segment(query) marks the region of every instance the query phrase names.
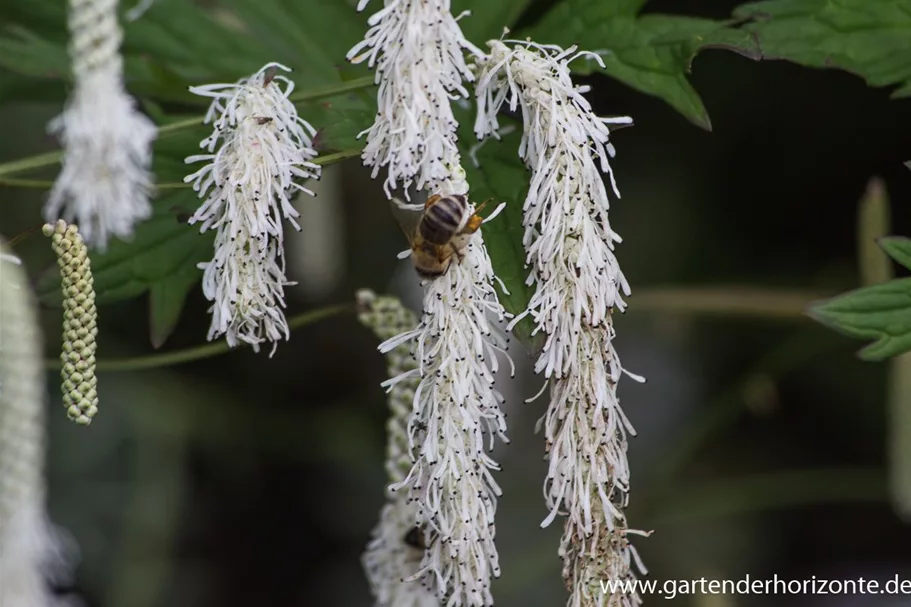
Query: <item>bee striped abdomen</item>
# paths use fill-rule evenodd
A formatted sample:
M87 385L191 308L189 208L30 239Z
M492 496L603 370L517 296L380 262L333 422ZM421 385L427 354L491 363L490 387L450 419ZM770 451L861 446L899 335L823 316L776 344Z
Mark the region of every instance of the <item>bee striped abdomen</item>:
M438 245L446 245L460 228L467 206L467 199L463 196L446 196L438 199L425 210L424 216L419 228L420 234L426 241Z

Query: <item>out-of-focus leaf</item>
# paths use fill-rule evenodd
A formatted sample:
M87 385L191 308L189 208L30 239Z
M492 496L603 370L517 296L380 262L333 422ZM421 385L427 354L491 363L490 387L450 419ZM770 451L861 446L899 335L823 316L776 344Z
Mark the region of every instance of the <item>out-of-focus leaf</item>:
M525 252L522 242L524 231L522 223L524 202L528 185L528 173L518 155L520 135L517 131L503 137L502 141L488 140L475 154L480 166L476 167L469 157L469 150L463 149L463 165L466 170L472 198L476 202L490 201L487 206L494 207L501 202L506 202L507 206L495 219L483 225L482 232L495 272L510 293L500 293L500 301L510 313L517 315L525 311L535 288L525 284L530 271L525 265ZM533 352L540 344L530 335L533 328L531 320L527 317L513 328L513 333ZM463 127L462 141L472 142L471 131Z
M183 264L178 271L162 280L151 285L149 291L149 307L150 339L154 349L162 346L173 331L179 320L186 298L190 291L200 280L202 271L191 264ZM207 246L206 255L211 256L211 250Z
M750 33L730 28L724 22L679 16L657 15L635 16L644 1L636 0L621 2L600 2L585 0L567 0L558 4L527 32L519 32L515 37L524 39L527 34L538 43L554 43L566 46L578 44L581 49L595 52L600 55L605 65L604 72L638 90L661 98L698 126L711 129L710 119L700 97L687 79L693 59L704 48L726 48L758 60L760 53ZM588 73L601 69L593 59L580 59L572 65L575 72Z
M298 113L319 131L314 140L315 148L322 153L358 147L364 144L356 138L359 133L370 127L375 117L375 111L370 109L364 100L354 93L318 102L302 104Z
M297 0L225 0L225 4L234 12L252 36L268 48L270 61L277 61L295 69L295 81L310 86L340 81L339 68L346 66L345 55L349 49L363 37L367 29L367 15L358 13L350 3L339 0L310 0L304 3ZM366 13L371 12L369 4ZM366 68L360 68L365 74Z
M505 27L511 29L515 23L531 3L531 0L464 0L460 3L456 2L453 8L456 15L459 10L470 10L471 14L462 18L459 24L466 38L483 50L487 50L484 46L488 40L500 38Z
M911 0L774 0L743 5L735 11L735 18L750 20L742 29L757 37L764 59L784 59L815 68L837 68L851 72L865 79L870 85L878 87L900 85L893 97L911 97Z
M823 324L856 338L878 340L860 351L861 359L879 361L911 350L911 277L855 290L812 306L808 311L809 315ZM890 237L879 240L880 245L891 257L911 270L911 239L900 237Z
M17 74L45 79L57 79L65 77L69 72L69 57L65 47L61 44L50 41L23 27L17 26L9 26L0 38L0 67Z
M165 281L186 267L195 267L197 263L211 257L214 233L199 234L198 228L186 224L186 214L191 213L196 205L195 194L191 189L180 189L156 199L153 204L153 217L137 226L133 239L129 241L113 240L104 253L92 252L91 259L97 300L99 304L105 304L140 295L157 283ZM49 305L61 305L60 276L49 272L39 280L36 290L42 302Z

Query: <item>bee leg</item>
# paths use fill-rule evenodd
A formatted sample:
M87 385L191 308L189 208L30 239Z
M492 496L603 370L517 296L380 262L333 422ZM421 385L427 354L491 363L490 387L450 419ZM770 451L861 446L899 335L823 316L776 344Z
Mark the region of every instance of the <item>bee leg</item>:
M472 216L468 221L462 232L465 233L475 233L480 227L485 219L479 215L480 211L493 199L488 199L477 206Z
M480 215L474 214L468 221L465 227L461 233L473 233L477 231L483 223L484 219Z

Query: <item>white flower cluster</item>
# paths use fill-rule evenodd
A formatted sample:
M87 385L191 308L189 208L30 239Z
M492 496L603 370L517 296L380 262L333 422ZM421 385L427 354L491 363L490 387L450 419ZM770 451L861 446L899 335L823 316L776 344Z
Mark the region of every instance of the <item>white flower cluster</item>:
M190 88L191 92L214 99L205 117L205 123L213 123L213 133L199 144L209 153L187 157L186 163L205 161L205 166L185 178L205 200L190 220L191 225L201 221L201 232L217 229L214 260L202 264L204 294L213 304L209 340L224 335L230 347L245 341L257 351L263 341L272 341L274 353L278 340L289 337L289 330L284 314L284 286L292 284L285 275L283 219L300 229L295 219L300 215L290 201L295 191L313 194L299 183L304 180L319 177L320 168L310 161L317 155L311 144L315 129L298 115L295 106L288 98L294 87L293 82L276 71L291 71L278 63L269 63L254 75L235 84L215 84Z
M492 474L499 467L486 451L493 448L495 436L507 443L505 417L500 407L504 399L494 387L494 375L498 368L498 353L506 356L504 339L490 319L502 320L507 317L493 289L494 274L480 232L471 239L460 262L453 263L446 274L425 284L423 317L417 328L387 341L379 347L384 353L413 341L419 368L385 382L394 389L400 383L420 377L409 425L410 439L417 449L416 462L406 478L392 489L406 492L417 507L417 521L426 524L431 540L417 575L432 574L441 599L450 607L459 605L476 606L493 604L490 581L501 574L494 539L497 498L501 492Z
M61 171L50 193L45 210L46 221L53 223L61 216L68 222L76 222L87 243L103 250L111 236L126 238L132 236L134 224L150 216L152 142L158 134L154 124L136 109L134 100L127 95L123 83L123 61L119 51L123 35L117 19L117 0L69 0L70 50L75 86L62 114L50 122L48 130L59 135L64 151Z
M461 81L473 79L463 55L464 50L479 56L481 52L466 40L450 10L450 0L385 0L384 8L369 18L370 28L364 40L350 50L347 56L352 63L367 62L368 66L376 69L376 81L379 86L377 118L367 133L367 140L363 155L365 165L372 166L375 179L381 167L389 167L383 188L390 198L393 190L402 187L407 197L409 188L413 183L418 190L436 192L449 175L451 168L459 165L457 143L457 124L450 105L450 99L469 96ZM360 0L358 11L365 9L369 0Z
M405 494L387 490L387 501L382 510L363 558L364 568L379 607L439 607L434 576L418 574L425 552L425 547L430 544L426 526L419 518L417 505ZM389 480L394 486L405 479L413 464L412 448L408 428L415 393L421 376L414 374L395 384L389 391L388 401L391 415L387 423L387 451L386 468ZM371 291L363 290L357 293L358 319L384 341L397 335L414 329L418 322L415 314L403 307L397 299L377 296ZM389 377L396 377L418 367L407 342L388 351L386 355Z
M524 244L536 289L525 314L547 336L535 369L551 382L550 403L544 424L549 464L544 493L551 513L541 525L549 525L559 512L568 515L561 547L565 565L564 573L571 591L570 605L638 605L639 595L609 597L600 592L597 581L608 570L619 580L634 577L629 567L631 547L626 540L625 508L629 486L626 439L635 432L619 405L615 388L624 370L613 347L612 311L624 310L629 288L612 250L621 239L610 227L608 216L609 201L601 173L608 175L614 194L619 197L609 163L615 151L609 141L609 124L630 124L631 118L598 119L583 95L588 88L573 85L568 65L574 59L587 55L600 62L598 55L527 42L491 41L491 54L479 63L477 90L479 109L475 130L479 138L497 134L497 112L506 102L511 110L521 109L525 128L519 153L533 174L524 207Z

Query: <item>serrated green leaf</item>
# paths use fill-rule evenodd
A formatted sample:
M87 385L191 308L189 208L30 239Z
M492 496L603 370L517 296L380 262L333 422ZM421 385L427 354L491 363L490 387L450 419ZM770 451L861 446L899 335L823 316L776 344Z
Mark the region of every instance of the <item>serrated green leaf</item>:
M727 27L724 22L678 16L657 15L635 16L641 2L616 3L585 0L567 0L557 4L528 32L522 32L517 38L529 35L538 43L555 43L565 46L578 44L581 49L599 53L605 65L604 72L638 90L663 99L696 125L711 130L710 119L700 97L687 79L693 59L700 50L707 48L725 48L758 59L759 51L749 34ZM572 65L575 72L585 74L601 69L593 59L581 59Z
M890 257L907 269L911 270L911 239L905 237L895 236L880 238L877 243Z
M864 360L879 361L911 350L911 277L855 290L812 306L808 311L809 315L823 324L852 337L863 339L876 339L875 343L861 350L860 355Z
M149 309L150 339L153 347L157 349L162 346L173 331L179 320L187 296L194 286L199 282L201 275L201 270L189 263L185 263L178 271L162 280L151 285L149 291ZM205 255L211 255L211 249L207 246Z
M742 28L756 36L766 59L784 59L815 68L837 68L851 72L863 78L872 86L879 87L901 85L892 95L902 97L911 95L911 0L775 0L747 4L735 10L735 18L750 20Z
M522 223L524 202L528 186L528 173L518 155L520 134L516 131L503 137L501 141L489 140L474 154L480 166L474 166L468 150L463 150L464 165L471 188L472 200L483 202L490 199L488 206L494 206L504 201L508 205L497 217L483 226L483 236L496 274L506 287L508 294L500 292L500 301L509 313L517 315L525 311L535 288L525 284L530 271L525 266L525 251L522 243L524 231ZM514 327L513 332L530 350L535 351L540 345L539 340L531 336L533 326L531 320L527 317ZM470 129L463 127L462 141L472 142Z

